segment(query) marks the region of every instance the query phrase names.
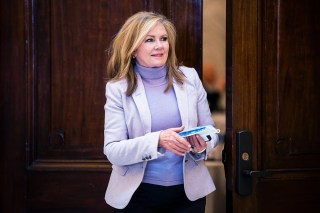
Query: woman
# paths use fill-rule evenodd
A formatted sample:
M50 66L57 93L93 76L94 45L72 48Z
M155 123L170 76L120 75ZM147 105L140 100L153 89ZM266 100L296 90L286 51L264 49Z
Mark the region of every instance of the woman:
M115 208L115 212L193 212L204 212L205 206L205 196L216 189L204 162L208 154L217 144L218 138L216 134L211 135L211 140L206 142L198 135L191 136L186 139L177 134L182 130L204 125L213 125L205 91L195 69L178 66L175 50L176 34L174 25L164 16L150 12L140 12L128 18L114 39L109 50L110 58L107 67L107 75L104 134L104 153L112 164L113 169L105 196L106 202Z

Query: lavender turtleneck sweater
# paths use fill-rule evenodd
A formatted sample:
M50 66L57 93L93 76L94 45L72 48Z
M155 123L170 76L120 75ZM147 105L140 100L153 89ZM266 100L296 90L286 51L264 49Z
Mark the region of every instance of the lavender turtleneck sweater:
M135 72L139 73L142 79L146 94L151 115L151 131L159 131L174 127L180 127L182 124L174 89L172 87L166 94L164 91L167 85L167 81L166 77L167 69L165 65L158 68L150 68L144 67L136 63L135 68L134 66ZM183 157L177 155L163 148L158 149L164 149L160 152L165 152L164 156L160 157L159 158L148 162L145 172L143 182L153 184L167 186L175 185L183 183Z

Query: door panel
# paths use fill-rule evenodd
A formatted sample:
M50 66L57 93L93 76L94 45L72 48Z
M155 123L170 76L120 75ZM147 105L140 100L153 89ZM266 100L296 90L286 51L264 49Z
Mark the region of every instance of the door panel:
M319 14L320 2L309 0L303 2L296 0L291 1L277 0L258 0L256 1L227 1L228 14L227 21L227 76L228 86L226 153L226 161L228 200L229 212L308 212L320 210L320 165L320 146L317 134L320 130L318 106L320 99L318 82L320 78L318 67L320 66L319 55L320 46L318 40L320 33ZM236 133L240 130L246 130L252 132L253 148L252 158L253 162L252 170L267 170L272 172L272 177L253 177L253 191L251 195L241 197L236 190L236 152L235 147L237 146Z
M317 57L320 46L317 41L320 31L318 22L319 16L317 11L320 7L320 4L309 1L301 5L301 1L291 1L290 4L283 1L274 1L265 1L265 17L262 18L267 21L263 27L266 37L264 41L265 45L263 51L263 60L267 63L263 65L262 79L263 83L263 112L264 130L265 136L262 142L265 146L263 152L269 154L264 160L266 167L277 169L314 168L319 168L320 152L320 146L318 136L320 114L316 103L320 103L320 96L318 92L319 88L316 79L320 79L320 75L317 68L320 63Z
M40 212L38 213L49 212L65 213L74 212L88 213L97 212L113 212L113 209L104 202L104 193L107 186L108 177L105 173L109 172L105 169L98 173L96 167L93 171L87 170L81 171L67 170L63 171L62 169L55 171L28 171L28 183L27 187L28 195L27 212Z
M187 66L195 67L201 73L202 60L201 1L173 1L165 0L161 1L97 0L85 0L81 1L73 0L30 0L25 3L27 68L27 130L28 131L26 152L27 156L26 211L32 212L112 212L112 208L105 203L104 196L111 170L111 165L103 154L103 125L104 121L105 85L104 76L105 70L106 50L113 37L127 17L141 10L157 11L164 14L174 22L177 28L178 38L177 54L180 60Z

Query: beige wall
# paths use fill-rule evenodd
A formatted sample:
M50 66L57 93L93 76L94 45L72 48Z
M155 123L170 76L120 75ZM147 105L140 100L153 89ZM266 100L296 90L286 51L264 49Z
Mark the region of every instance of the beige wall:
M226 22L226 0L204 0L203 3L204 4L203 9L203 29L204 27L203 34L203 59L204 63L210 63L214 65L217 71L221 76L225 77L225 46L226 26L225 28Z
M225 69L226 47L225 43L226 39L226 0L204 0L203 3L203 66L204 64L203 75L204 84L208 92L213 91L221 93L220 107L225 109L225 76L226 71Z
M220 102L220 106L225 109L225 56L226 52L225 48L226 26L226 0L203 0L203 65L203 82L208 92L219 92L221 96ZM207 197L206 213L226 213L226 197L224 168L221 159L221 153L224 145L221 142L218 146L209 156L214 161L208 161L206 162L217 189ZM224 133L225 131L225 111L215 112L214 110L212 115L217 127Z

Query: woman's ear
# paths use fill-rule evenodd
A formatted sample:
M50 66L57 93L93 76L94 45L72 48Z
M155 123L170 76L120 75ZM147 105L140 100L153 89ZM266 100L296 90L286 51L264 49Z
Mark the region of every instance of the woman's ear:
M137 58L136 57L136 51L137 50L133 51L132 56L133 59Z

